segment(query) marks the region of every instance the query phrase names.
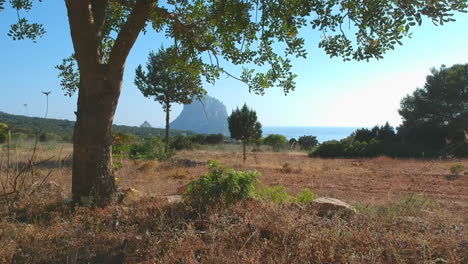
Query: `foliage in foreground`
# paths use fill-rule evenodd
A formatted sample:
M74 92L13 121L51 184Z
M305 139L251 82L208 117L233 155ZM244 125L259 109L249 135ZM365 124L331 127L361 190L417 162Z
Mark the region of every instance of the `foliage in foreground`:
M259 174L256 172L251 172L237 171L227 167L220 165L218 161L212 161L209 165L210 171L198 180L192 181L189 185L185 196L197 206L206 206L220 203L231 204L245 199L251 197L255 194L255 187Z
M279 204L296 203L302 205L310 204L318 196L309 189L305 188L296 196L290 195L283 186L280 185L271 187L263 184L258 181L259 173L250 171L238 171L219 164L218 160L209 163L210 171L199 179L192 181L189 185L185 195L196 207L205 207L211 205L220 204L227 205L242 201L248 198L257 198Z

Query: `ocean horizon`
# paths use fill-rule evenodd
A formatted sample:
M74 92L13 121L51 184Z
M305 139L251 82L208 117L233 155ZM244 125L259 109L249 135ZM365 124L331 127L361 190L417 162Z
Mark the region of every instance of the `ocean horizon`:
M263 132L261 136L265 137L271 134L280 134L284 136L289 139L293 138L297 139L302 136L315 136L320 143L330 140L339 140L348 137L352 132L362 127L341 127L319 126L265 126L261 128Z

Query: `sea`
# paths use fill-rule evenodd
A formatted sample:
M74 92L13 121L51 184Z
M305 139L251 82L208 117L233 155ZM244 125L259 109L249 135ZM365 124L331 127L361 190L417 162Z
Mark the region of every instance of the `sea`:
M289 139L293 138L297 139L300 137L305 135L310 136L315 136L320 143L330 140L339 140L348 137L352 132L361 127L331 127L309 126L262 126L263 135L261 136L265 137L271 134L279 134L283 135Z

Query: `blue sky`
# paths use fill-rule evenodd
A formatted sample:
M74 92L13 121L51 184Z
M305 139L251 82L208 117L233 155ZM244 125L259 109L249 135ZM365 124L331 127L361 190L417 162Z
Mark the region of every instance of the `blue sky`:
M306 35L306 46L309 55L307 59L293 59L293 71L298 75L296 90L285 96L281 88L272 88L267 90L264 96L250 94L246 85L231 78L223 77L214 84L204 84L209 94L225 103L229 114L236 107L245 102L256 110L262 124L266 126L370 126L388 121L394 126L399 124L401 120L397 112L401 98L415 89L424 85L425 78L431 68L445 64L449 66L456 63L468 63L468 14L456 14L456 22L437 27L426 21L423 26L412 29L413 37L403 41L403 45L387 53L383 60L367 62L344 62L338 58L330 59L322 50L317 48L319 38L317 33L311 30L304 31ZM49 117L54 118L74 120L74 111L76 107L76 97L69 98L63 95L54 67L73 52L64 1L46 1L36 6L28 15L29 19L43 23L47 31L46 35L36 43L29 41L13 41L6 35L10 24L15 22L16 13L8 9L0 12L0 70L1 88L0 111L31 116L43 116L45 112L45 97L40 91L52 91L50 96ZM139 64L145 64L149 50L157 50L165 41L163 36L150 32L146 35L141 34L127 60L123 88L114 123L129 125L139 125L147 120L154 126L164 126L164 113L160 105L150 99L145 98L133 84L135 68ZM240 69L228 64L222 64L226 69L235 74L240 74ZM179 105L173 108L171 119L175 119L183 107Z

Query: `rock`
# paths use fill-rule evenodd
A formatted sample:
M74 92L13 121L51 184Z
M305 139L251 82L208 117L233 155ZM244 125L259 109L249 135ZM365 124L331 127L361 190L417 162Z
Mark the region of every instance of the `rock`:
M127 204L141 200L144 196L141 192L133 188L129 188L124 190L123 191L123 195L122 200L121 200L123 204Z
M338 212L342 213L344 215L352 215L357 212L356 211L352 206L340 200L332 198L325 197L322 197L318 198L313 201L316 206L317 206L318 210L318 215L321 216L325 216L329 217L332 216Z
M169 204L179 203L184 202L184 200L182 196L180 195L172 195L170 196L166 196L166 198Z
M201 100L193 99L193 103L184 106L182 111L178 117L170 124L171 128L181 130L192 131L205 134L216 134L220 133L224 135L229 135L228 125L227 121L228 115L225 105L220 101L212 97L205 95Z

